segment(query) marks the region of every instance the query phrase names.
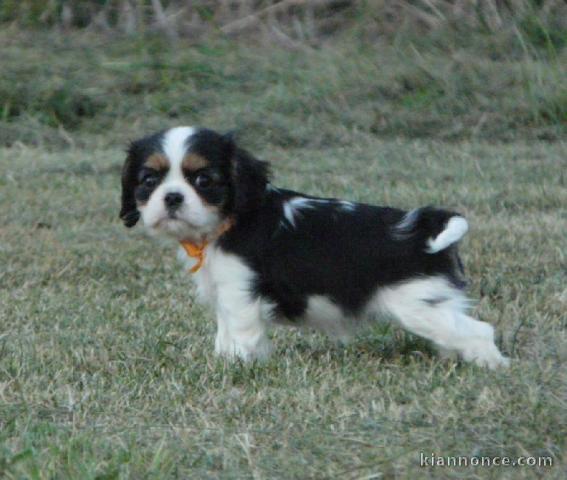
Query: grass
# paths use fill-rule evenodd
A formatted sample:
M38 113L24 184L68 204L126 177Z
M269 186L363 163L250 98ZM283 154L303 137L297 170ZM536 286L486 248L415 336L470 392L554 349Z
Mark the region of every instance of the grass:
M493 60L476 49L487 40L458 47L448 58L431 37L420 44L363 48L349 35L335 45L297 51L234 45L219 39L200 45L171 48L159 40L72 36L73 49L58 34L3 32L2 118L0 137L0 476L8 478L228 478L564 478L567 424L566 407L566 206L565 82L557 82L565 53L527 55L529 42L507 57ZM312 193L409 208L431 202L465 212L473 227L462 249L477 315L496 326L502 350L513 358L510 370L495 372L439 360L426 343L389 326L376 326L344 349L320 335L281 329L273 332L276 354L266 364L227 364L211 355L215 326L210 312L194 303L190 279L174 259L175 245L148 238L140 228L128 232L118 221L120 170L127 141L149 130L184 123L239 129L243 140L259 157L272 161L277 184ZM552 456L554 467L419 468L420 452L429 455Z
M472 32L448 33L422 39L413 36L388 42L368 42L355 31L347 30L331 43L315 48L306 45L297 50L271 48L268 55L264 46L245 46L217 36L193 46L181 40L173 46L161 37L103 37L90 34L36 32L28 36L13 28L0 34L3 51L3 73L0 82L0 144L7 145L22 142L57 148L84 141L88 132L97 140L117 145L126 136L176 123L182 119L250 132L249 139L259 146L267 142L284 147L322 147L356 141L358 133L390 137L437 138L450 141L475 138L494 141L513 141L518 138L555 141L567 134L567 88L563 80L567 75L567 52L558 41L543 46L519 29L513 35L489 36ZM567 38L567 30L559 30Z
M95 150L69 149L52 153L25 146L1 149L2 191L0 354L0 467L7 478L355 478L424 476L518 478L561 478L565 451L565 280L565 145L540 143L490 144L479 142L396 141L368 139L356 146L318 150L265 148L258 152L273 160L278 183L314 193L409 207L426 203L449 205L467 213L474 228L462 248L479 316L497 326L503 350L514 358L510 371L496 372L444 362L431 355L427 345L392 328L377 327L343 350L321 336L276 329L274 357L264 365L227 365L211 355L215 326L210 313L193 302L189 277L174 260L174 246L146 238L142 230L127 231L117 220L119 170L123 155L120 147ZM447 455L551 455L556 463L551 469L420 470L419 452Z

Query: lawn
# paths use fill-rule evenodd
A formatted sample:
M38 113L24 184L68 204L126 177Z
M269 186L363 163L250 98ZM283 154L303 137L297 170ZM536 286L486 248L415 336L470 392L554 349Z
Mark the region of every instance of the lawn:
M151 478L295 479L308 478L565 478L567 423L567 295L566 284L567 157L564 86L552 85L559 65L545 59L493 64L482 58L464 70L451 70L441 55L426 61L433 83L422 79L425 57L401 61L388 49L376 64L373 53L346 46L301 52L234 46L219 42L206 46L160 50L161 42L134 40L109 42L82 36L69 48L59 36L3 35L5 71L0 86L4 96L0 158L0 477L73 479ZM500 348L513 359L508 371L492 371L439 359L425 342L384 324L361 334L349 347L339 347L318 333L274 329L275 355L263 364L228 364L212 354L215 326L211 313L194 302L190 276L175 259L176 244L148 237L140 227L127 231L118 219L120 171L128 141L155 128L194 123L220 129L237 128L243 143L261 158L272 161L275 184L315 194L410 208L430 203L464 212L472 227L461 247L476 315L496 327ZM420 467L420 455L552 457L553 467ZM535 83L513 80L519 72L537 72ZM458 78L444 76L442 72L457 71ZM542 98L531 95L540 86ZM502 93L492 99L497 84Z

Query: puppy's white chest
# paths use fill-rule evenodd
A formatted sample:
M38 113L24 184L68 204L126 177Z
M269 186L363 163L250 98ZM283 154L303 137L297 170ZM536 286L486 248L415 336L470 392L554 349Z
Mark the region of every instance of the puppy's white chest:
M224 252L218 248L211 246L206 251L204 263L201 269L194 274L194 279L199 300L209 304L216 305L219 297L219 291L225 292L230 292L232 297L236 299L240 297L249 297L254 275L253 271L237 256Z
M202 303L209 304L214 304L216 296L216 287L213 281L211 273L207 267L203 266L200 270L193 275L193 278L196 288L197 299Z

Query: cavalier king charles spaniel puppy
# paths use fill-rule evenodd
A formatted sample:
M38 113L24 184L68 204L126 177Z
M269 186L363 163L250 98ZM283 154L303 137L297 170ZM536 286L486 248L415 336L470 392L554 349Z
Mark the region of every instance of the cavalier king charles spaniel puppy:
M456 353L466 361L491 368L506 366L508 362L495 345L493 326L468 316L462 268L456 245L468 230L467 221L458 213L431 207L424 207L406 212L396 208L382 207L330 198L320 198L276 187L269 182L268 164L255 158L237 145L232 137L205 128L177 127L137 140L131 144L123 170L121 218L127 227L133 227L140 219L150 231L162 233L180 242L184 256L192 261L192 271L199 296L214 308L217 324L215 352L227 358L249 360L268 357L272 347L266 331L271 324L308 327L320 330L340 341L346 340L363 325L380 317L390 317L410 332L429 340L444 353Z

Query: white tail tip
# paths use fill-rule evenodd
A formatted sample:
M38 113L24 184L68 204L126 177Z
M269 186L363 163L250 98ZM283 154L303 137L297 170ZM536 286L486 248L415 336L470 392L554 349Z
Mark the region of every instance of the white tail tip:
M465 218L458 216L450 218L445 229L435 238L430 238L427 242L427 247L426 251L429 253L436 253L459 241L468 231L468 223Z

